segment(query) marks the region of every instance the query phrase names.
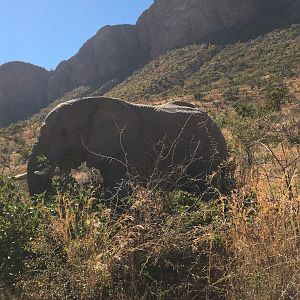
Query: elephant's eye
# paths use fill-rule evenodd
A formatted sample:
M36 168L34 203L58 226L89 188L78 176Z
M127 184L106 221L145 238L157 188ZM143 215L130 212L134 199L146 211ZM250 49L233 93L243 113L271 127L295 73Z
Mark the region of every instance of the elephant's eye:
M67 132L66 134L66 131L62 130L64 131L61 131L61 135L64 136L66 136Z

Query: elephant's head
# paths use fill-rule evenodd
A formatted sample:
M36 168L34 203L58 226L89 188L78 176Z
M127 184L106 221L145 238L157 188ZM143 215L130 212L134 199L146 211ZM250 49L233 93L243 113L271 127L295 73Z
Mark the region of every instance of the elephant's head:
M52 166L57 166L62 170L66 171L77 168L81 163L87 161L88 164L99 168L103 162L105 157L113 157L134 142L137 136L138 120L134 110L125 102L115 99L101 97L97 98L86 98L77 100L73 100L58 106L49 114L41 128L39 137L31 153L28 164L28 184L30 195L38 194L49 191L52 177L51 172L45 172L45 170L51 171Z

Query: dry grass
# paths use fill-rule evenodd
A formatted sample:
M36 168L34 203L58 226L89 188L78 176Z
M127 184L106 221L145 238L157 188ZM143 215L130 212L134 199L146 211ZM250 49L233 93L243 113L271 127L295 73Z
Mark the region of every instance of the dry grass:
M300 256L299 249L300 201L299 190L300 186L299 175L299 147L287 147L281 144L273 149L263 146L256 148L256 164L249 168L245 185L234 193L225 199L228 203L230 212L230 222L228 228L228 236L231 252L235 262L229 289L229 299L299 299L300 288L299 263Z
M82 194L79 202L70 194L58 195L56 201L60 204L46 214L43 234L31 242L32 251L36 254L36 259L30 262L31 269L35 271L24 276L19 284L22 289L22 299L278 299L299 299L300 289L300 255L299 251L300 209L298 162L295 158L299 152L298 147L275 147L271 149L276 158L261 144L256 148L254 164L247 169L246 179L228 196L223 195L218 202L202 203L198 198L182 192L162 193L134 185L129 209L119 217L115 216L112 211L104 206L93 209L96 200L89 193ZM275 159L280 160L281 164L288 163L285 172ZM290 186L287 186L286 173L291 174ZM237 163L242 166L242 159Z
M234 254L236 263L229 293L229 299L298 299L300 291L299 262L299 197L291 201L286 196L286 191L282 190L281 194L277 194L277 200L275 203L269 188L269 184L265 182L260 182L257 192L257 214L253 222L249 222L248 210L240 206L237 197L232 197L232 202L229 204L232 211L232 223L229 230L229 237L231 241L231 249Z
M243 142L249 137L255 136L252 131L247 131L247 123L255 131L259 127L252 118L248 123L243 118L237 119L238 137L231 126L223 130L232 149L232 157L237 165L235 176L237 182L235 190L228 195L221 195L218 200L206 203L198 197L179 191L164 193L139 186L137 182L132 185L133 193L129 200L129 209L117 216L92 194L90 190L78 190L60 194L43 211L42 225L38 236L33 237L28 246L32 255L26 263L26 270L17 283L18 299L187 299L300 299L300 255L299 251L300 233L300 213L299 144L289 142L290 137L299 137L299 127L291 127L295 122L289 113L293 107L292 115L297 116L297 104L283 106L283 122L271 124L266 132L276 136L275 142L259 138L251 143L251 164ZM36 128L26 129L21 133L25 140L32 141ZM0 293L0 298L9 299L9 292L6 297ZM78 178L83 180L84 174L79 172ZM166 102L161 100L156 103Z

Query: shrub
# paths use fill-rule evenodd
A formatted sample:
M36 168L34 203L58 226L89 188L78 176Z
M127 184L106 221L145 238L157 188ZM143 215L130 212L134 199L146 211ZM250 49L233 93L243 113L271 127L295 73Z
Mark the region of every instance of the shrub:
M225 100L228 101L233 102L238 100L239 98L239 89L240 88L232 86L234 87L231 87L225 90L222 95Z
M282 104L286 101L288 94L288 90L286 86L281 84L282 85L276 85L278 86L272 88L268 93L267 101L266 105L267 109L275 111L280 111L281 109Z
M37 233L41 219L41 213L39 205L34 205L33 201L24 198L18 186L14 183L6 179L0 178L0 284L3 283L9 285L13 285L23 273L25 268L25 261L31 254L29 247L29 243Z
M236 101L233 105L235 112L239 115L243 117L254 117L256 113L256 109L254 108L253 104L240 101Z
M198 101L201 101L203 99L204 95L202 92L198 92L194 94L194 99Z

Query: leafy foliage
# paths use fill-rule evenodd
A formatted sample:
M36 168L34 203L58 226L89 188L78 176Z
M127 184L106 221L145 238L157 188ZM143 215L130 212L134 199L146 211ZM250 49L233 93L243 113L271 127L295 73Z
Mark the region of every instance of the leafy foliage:
M270 91L269 92L267 100L267 108L271 110L280 111L283 103L284 103L288 94L288 90L285 85L280 85L278 86L277 86Z
M1 179L0 177L0 283L13 284L23 272L25 268L25 260L30 256L29 243L38 231L38 229L41 219L41 210L31 201L24 201L24 196L20 191L19 187L9 180Z

